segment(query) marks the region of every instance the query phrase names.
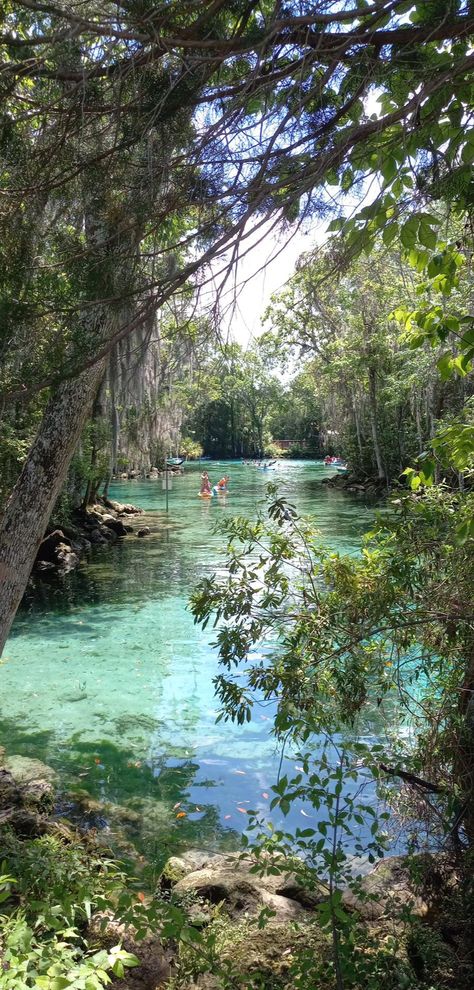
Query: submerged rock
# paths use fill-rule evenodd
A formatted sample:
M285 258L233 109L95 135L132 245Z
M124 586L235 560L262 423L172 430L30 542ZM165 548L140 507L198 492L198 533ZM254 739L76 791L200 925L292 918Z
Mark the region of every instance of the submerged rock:
M146 526L144 527L143 527L137 531L137 537L144 537L150 535L151 533L150 527Z
M39 803L50 802L53 798L57 775L53 769L39 760L17 755L8 756L4 764L14 783L21 791L26 803Z

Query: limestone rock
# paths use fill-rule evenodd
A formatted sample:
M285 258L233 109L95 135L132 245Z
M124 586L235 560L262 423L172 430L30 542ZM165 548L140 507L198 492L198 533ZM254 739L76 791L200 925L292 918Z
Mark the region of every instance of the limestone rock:
M122 512L125 514L143 514L144 510L134 505L129 503L125 503L122 507Z
M104 526L111 530L118 536L126 536L129 528L119 519L108 515L104 515L103 518Z
M191 893L213 905L223 904L230 917L236 919L243 916L257 917L263 907L267 907L276 912L276 918L280 921L298 920L305 915L304 909L297 903L281 895L269 891L262 885L261 878L238 869L236 864L227 866L210 864L182 878L174 887L174 893L181 896Z
M64 535L62 530L56 529L44 538L39 547L35 564L36 568L40 570L51 570L53 567L66 572L76 567L79 562L79 556L74 552L70 539Z
M123 504L108 498L104 498L104 505L108 508L106 509L112 510L119 514L124 513L124 506Z
M100 529L97 527L90 531L89 539L92 544L102 544L108 541L105 538Z
M24 796L26 803L30 802L36 804L51 801L54 794L54 788L57 778L56 771L39 760L12 754L5 761L5 767L10 774L14 782L21 790Z
M240 853L218 854L200 850L191 849L183 852L178 856L173 856L168 859L162 875L162 884L165 888L174 886L182 879L201 870L207 869L212 871L229 870L256 885L270 895L275 895L295 902L307 910L313 910L316 905L326 900L328 895L325 887L310 889L304 886L292 872L284 871L277 875L270 873L262 875L250 872L256 861L250 858L242 858Z
M144 537L150 535L151 532L150 527L146 526L144 527L143 527L137 531L137 537Z
M38 551L37 558L43 561L55 562L57 553L59 547L71 547L71 541L66 537L61 529L56 529L45 537L40 544Z
M360 884L361 891L360 895L349 888L343 892L343 905L350 910L357 911L363 919L370 922L392 914L398 914L401 908L410 904L412 913L421 917L428 913L428 905L416 891L410 875L407 858L403 856L388 857L377 864L373 871L361 879Z

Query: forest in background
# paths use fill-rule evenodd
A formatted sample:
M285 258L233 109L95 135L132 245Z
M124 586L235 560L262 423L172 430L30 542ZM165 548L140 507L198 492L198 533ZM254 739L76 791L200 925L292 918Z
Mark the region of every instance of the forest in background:
M257 694L276 702L275 737L300 749L300 772L274 782L273 803L282 813L303 797L326 814L318 828L262 835L252 817L255 870L297 873L298 889L325 892L317 912L322 949L305 937L281 986L463 989L472 986L474 790L473 510L474 430L472 375L474 344L472 299L473 13L470 0L344 0L339 4L245 0L192 2L8 0L2 4L0 154L1 402L0 643L3 647L52 512L105 482L119 468L146 470L183 441L226 456L272 450L271 442L297 430L320 453L333 450L347 458L356 477L401 482L389 516L380 519L358 559L325 552L314 532L273 489L267 519L227 521L229 580L207 579L192 597L196 621L217 620L221 671L216 684L224 718L247 721ZM43 844L45 878L58 862L55 884L31 885L37 847L24 834L9 836L0 887L6 940L0 986L98 990L135 961L125 953L94 956L85 936L91 911L112 906L142 934L154 927L183 945L177 986L193 986L206 965L222 986L274 987L274 976L235 970L215 954L222 934L216 917L204 932L154 891L138 900L122 875L71 860L60 839ZM270 226L287 232L315 220L328 225L328 244L301 257L296 273L267 309L263 336L247 351L220 339L219 302L230 266ZM344 840L362 822L370 837L359 851L371 863L384 856L386 819L356 796L341 804L342 783L356 780L361 765L410 828L409 849L429 907L422 916L404 902L377 932L362 923L360 907L372 898L344 854ZM359 719L375 704L380 720L395 703L413 720L414 739L390 738L382 749L358 738ZM345 740L337 755L315 760L310 746L314 732ZM253 648L269 635L280 644L267 663L253 663ZM420 821L439 856L423 871ZM211 282L217 297L209 313L201 303ZM347 886L355 895L350 909L342 898ZM247 563L258 554L259 574Z

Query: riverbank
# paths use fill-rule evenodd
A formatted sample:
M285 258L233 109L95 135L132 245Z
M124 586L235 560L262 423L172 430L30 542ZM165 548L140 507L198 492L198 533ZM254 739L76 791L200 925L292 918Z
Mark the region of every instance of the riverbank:
M169 859L155 883L144 889L143 882L125 874L107 846L107 835L95 829L85 829L57 816L56 772L38 760L2 755L0 771L0 830L3 863L0 954L4 987L31 986L51 989L85 985L101 990L110 976L114 990L217 990L222 987L258 987L262 990L291 990L295 985L328 990L335 986L335 951L341 956L351 987L424 988L460 988L468 985L466 962L459 954L455 863L446 856L389 857L345 889L332 893L299 859L287 860L277 852L255 858L250 854L214 854L193 849ZM333 920L339 935L335 944Z
M331 477L323 479L321 483L326 486L340 490L349 494L364 494L373 497L382 497L387 495L391 489L391 484L384 479L370 478L362 480L357 476L349 474L338 473Z
M142 527L137 530L130 523L130 519L142 515L144 510L130 503L120 503L105 497L97 497L95 504L74 509L66 523L49 526L38 550L33 569L33 575L41 576L47 573L65 574L76 568L85 553L95 546L115 543L119 537L125 537L130 534L142 537L149 535L149 527Z

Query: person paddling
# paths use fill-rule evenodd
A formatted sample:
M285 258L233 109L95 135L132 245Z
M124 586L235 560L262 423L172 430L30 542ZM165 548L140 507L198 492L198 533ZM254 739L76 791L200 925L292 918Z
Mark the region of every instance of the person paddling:
M200 496L211 496L212 494L210 480L206 469L201 475L201 479Z

